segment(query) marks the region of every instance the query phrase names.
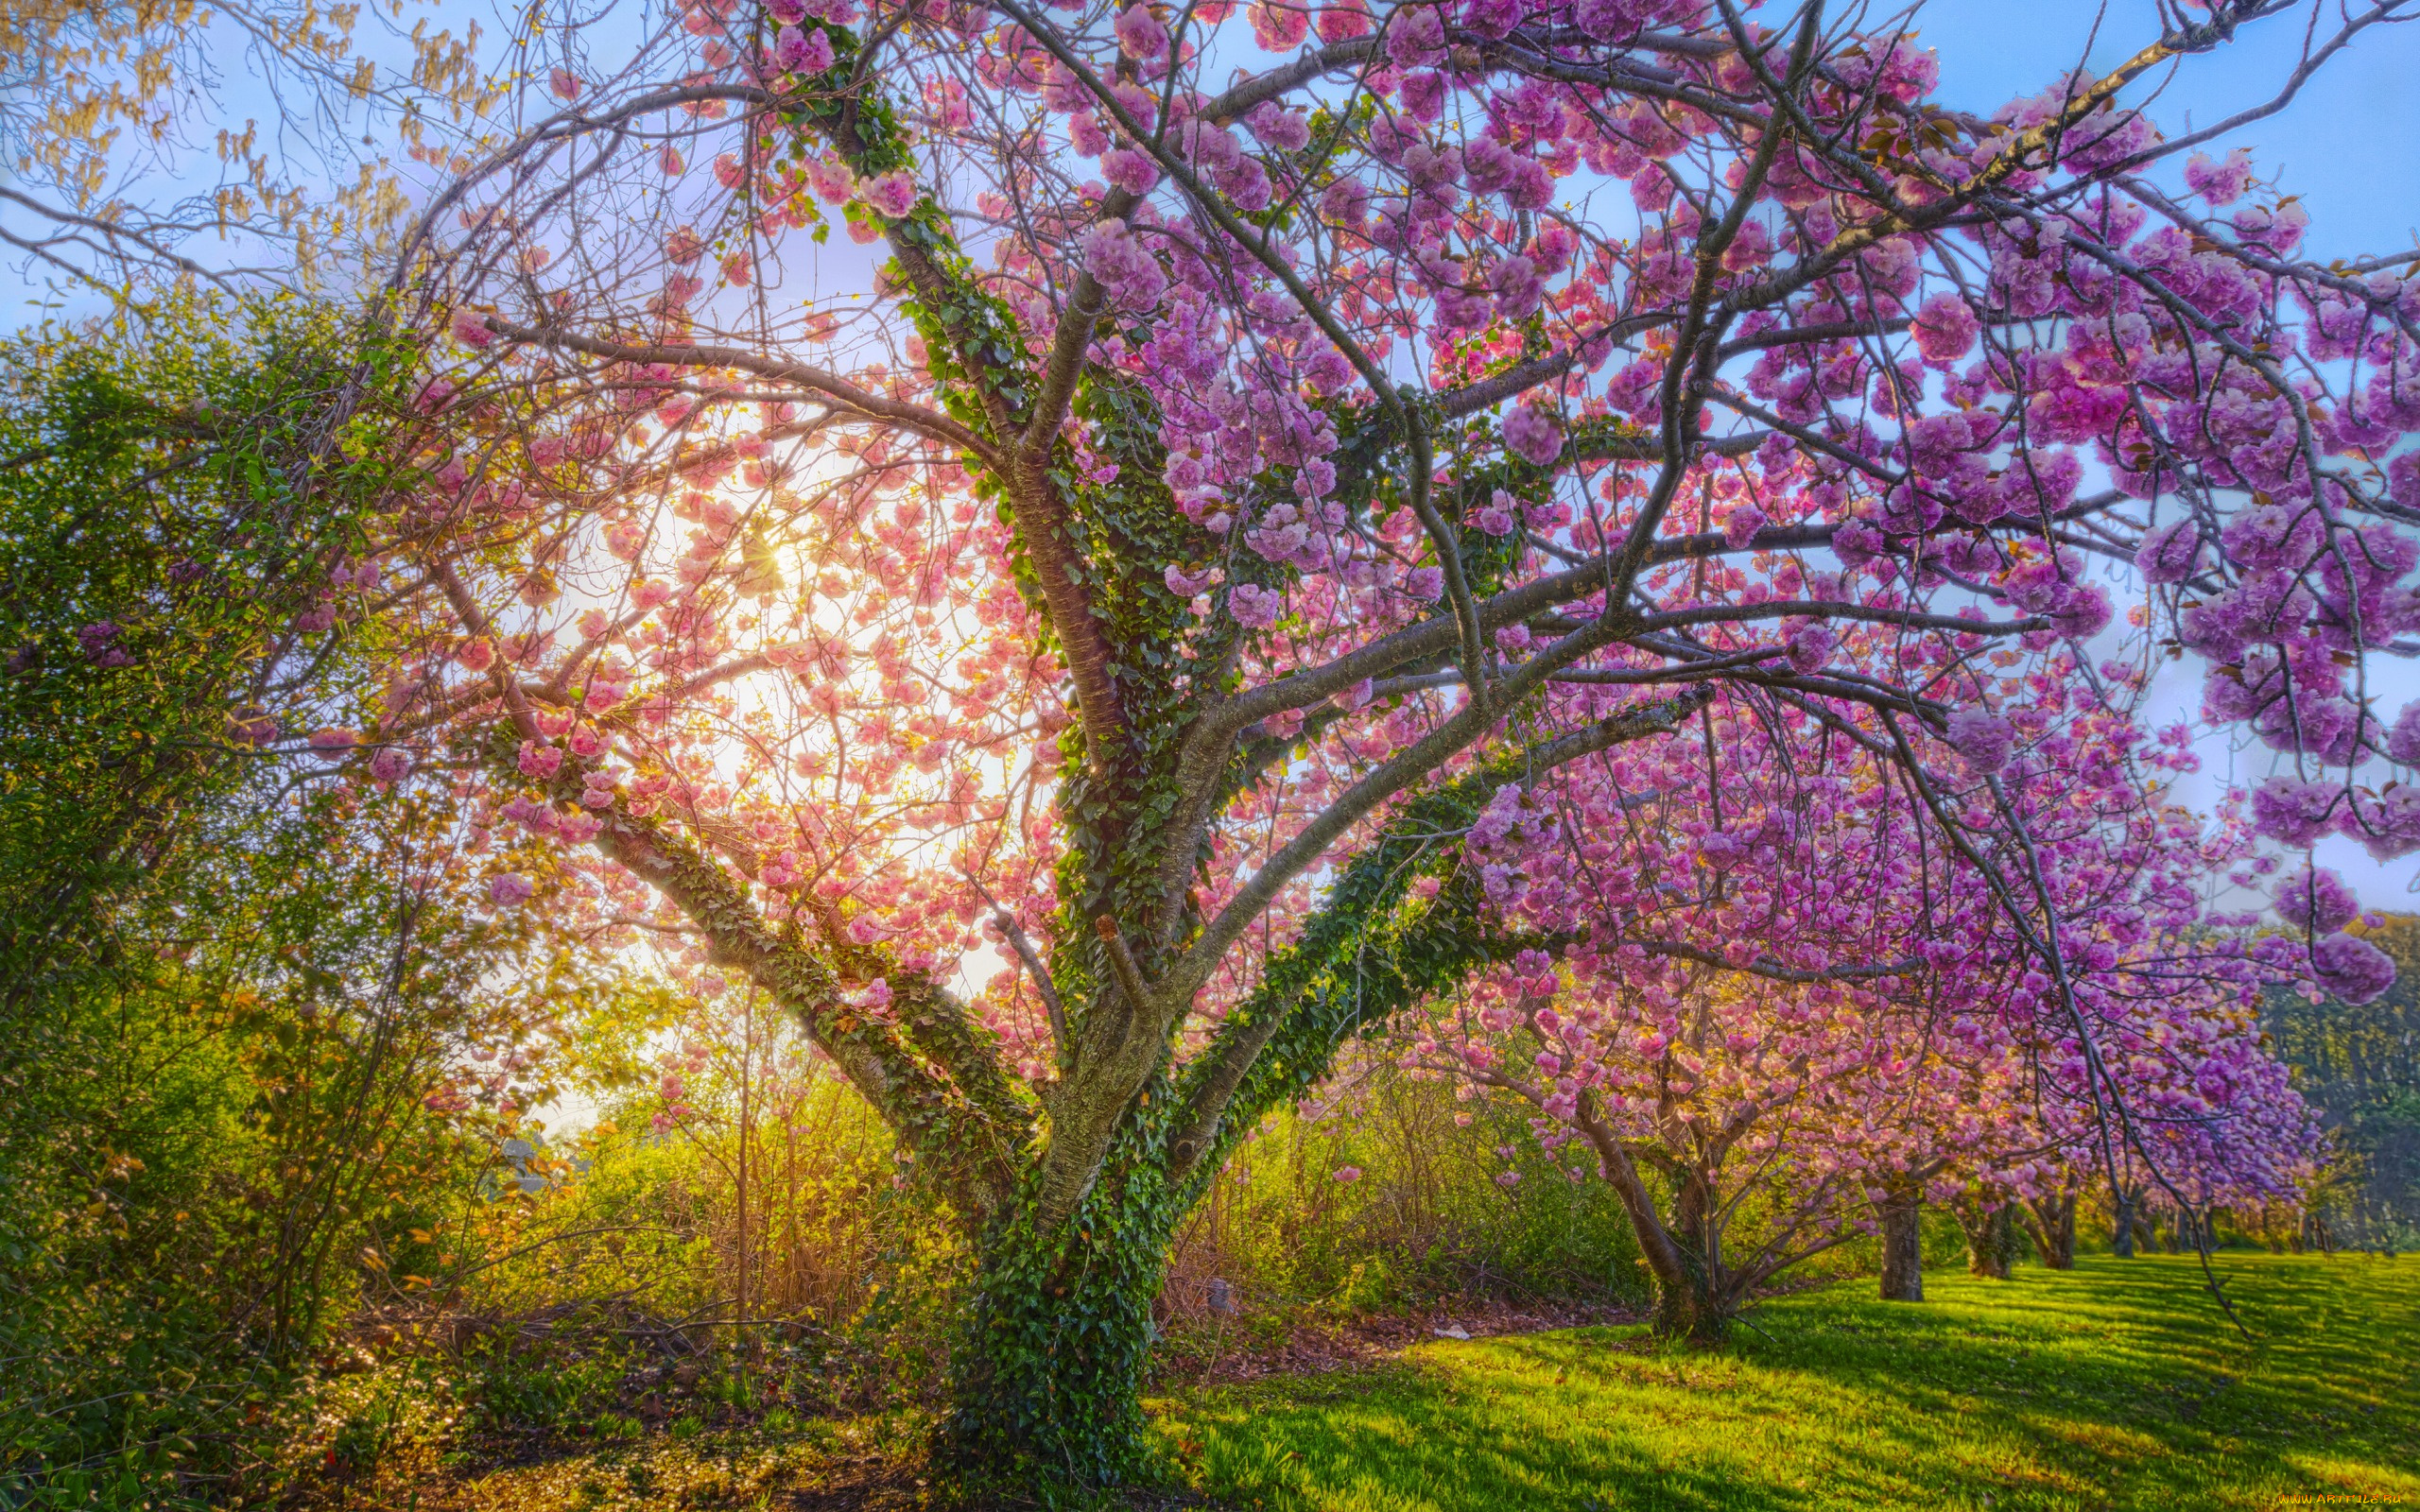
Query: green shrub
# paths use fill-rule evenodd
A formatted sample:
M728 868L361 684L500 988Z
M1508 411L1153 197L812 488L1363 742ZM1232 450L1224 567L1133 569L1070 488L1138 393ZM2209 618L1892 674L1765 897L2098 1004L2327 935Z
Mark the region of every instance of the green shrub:
M1284 1314L1349 1314L1424 1304L1447 1296L1482 1295L1515 1300L1636 1301L1646 1295L1635 1242L1613 1192L1569 1149L1543 1152L1523 1119L1499 1108L1458 1099L1450 1087L1380 1066L1315 1104L1272 1116L1244 1143L1175 1243L1163 1312L1176 1320L1207 1317L1213 1280L1224 1281L1239 1305Z

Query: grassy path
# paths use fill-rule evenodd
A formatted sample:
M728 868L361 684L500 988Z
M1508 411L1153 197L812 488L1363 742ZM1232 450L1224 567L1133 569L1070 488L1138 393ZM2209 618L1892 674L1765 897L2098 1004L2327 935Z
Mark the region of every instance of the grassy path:
M1371 1373L1201 1390L1157 1403L1161 1432L1200 1492L1273 1512L1465 1512L1858 1508L2217 1509L2420 1503L2420 1258L2347 1257L2221 1257L2217 1267L2255 1339L2247 1343L2215 1313L2191 1258L2087 1259L2070 1275L2026 1269L2007 1284L1934 1273L1925 1305L1879 1304L1863 1282L1768 1303L1730 1352L1712 1356L1661 1350L1635 1331L1599 1330L1419 1347L1401 1365Z

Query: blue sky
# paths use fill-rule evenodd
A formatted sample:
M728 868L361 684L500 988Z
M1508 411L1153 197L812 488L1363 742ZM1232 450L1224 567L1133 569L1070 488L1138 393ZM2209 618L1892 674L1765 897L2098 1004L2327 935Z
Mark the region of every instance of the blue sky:
M2316 76L2286 110L2211 146L2214 155L2235 146L2251 146L2264 175L2274 173L2285 191L2300 195L2312 218L2308 245L2325 256L2352 256L2412 246L2420 227L2420 18L2410 24L2373 26ZM1935 0L1917 18L1920 41L1939 53L1945 103L1984 112L2017 95L2038 92L2080 59L2098 72L2114 66L2157 36L2156 11L2150 0ZM2211 54L2184 59L2155 96L2136 90L2170 135L2220 120L2275 94L2299 60L2310 7L2246 26L2232 43Z

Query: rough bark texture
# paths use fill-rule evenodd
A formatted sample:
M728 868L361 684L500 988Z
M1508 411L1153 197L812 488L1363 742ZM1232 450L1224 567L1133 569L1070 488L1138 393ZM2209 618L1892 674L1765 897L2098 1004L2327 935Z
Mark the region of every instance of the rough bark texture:
M1659 1335L1708 1346L1725 1342L1737 1297L1745 1289L1720 1286L1720 1255L1708 1253L1704 1187L1692 1179L1682 1186L1675 1223L1668 1228L1630 1153L1599 1113L1593 1094L1582 1096L1577 1123L1599 1157L1600 1171L1621 1201L1654 1281L1656 1301L1653 1327Z
M1727 1341L1730 1322L1745 1291L1737 1278L1727 1276L1720 1248L1720 1231L1714 1219L1712 1195L1697 1173L1688 1173L1681 1181L1674 1228L1685 1259L1688 1286L1686 1295L1668 1290L1658 1306L1663 1331L1703 1346ZM1678 1314L1678 1304L1686 1300L1686 1318Z
M2135 1214L2136 1194L2121 1189L2116 1194L2113 1231L2112 1254L2119 1259L2135 1257L2137 1222Z
M1922 1193L1910 1183L1892 1190L1881 1206L1882 1266L1879 1294L1882 1300L1922 1302L1923 1297L1921 1213Z
M2317 1212L2306 1211L2297 1238L2296 1252L2301 1253L2311 1247L2332 1256L2334 1249L2333 1237L2323 1218Z
M2005 1280L2010 1279L2017 1244L2017 1229L2014 1203L2006 1203L1988 1211L1962 1203L1954 1211L1967 1243L1969 1273L1976 1276Z
M2053 1197L2031 1199L2024 1216L2038 1257L2045 1266L2055 1270L2073 1269L2075 1252L2077 1204L2076 1193L2069 1191Z

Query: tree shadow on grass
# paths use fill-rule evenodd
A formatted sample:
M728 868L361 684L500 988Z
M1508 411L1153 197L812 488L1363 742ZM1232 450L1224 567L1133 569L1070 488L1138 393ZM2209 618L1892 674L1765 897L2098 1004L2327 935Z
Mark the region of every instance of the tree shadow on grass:
M2207 1494L2207 1474L2304 1491L2324 1463L2407 1479L2419 1460L2420 1420L2411 1341L2420 1336L2420 1266L2315 1257L2216 1256L2213 1267L2252 1337L2239 1334L2207 1293L2198 1263L2188 1257L2084 1260L2073 1274L2023 1270L2009 1283L1946 1276L1928 1280L1933 1299L1923 1305L1879 1304L1836 1290L1773 1305L1763 1321L1770 1338L1748 1337L1741 1358L1839 1384L1870 1387L1887 1379L1904 1413L1900 1436L1910 1452L1949 1446L1964 1425L2029 1446L2035 1459L2114 1486L2135 1480L2146 1503L2168 1494Z
M1635 1331L1594 1330L1424 1347L1387 1371L1188 1394L1163 1428L1197 1483L1239 1503L1340 1512L1425 1512L1428 1509L1801 1509L1884 1506L2039 1508L2267 1505L2281 1492L2356 1488L2415 1493L2409 1444L2420 1441L2408 1342L2420 1329L2420 1268L2222 1257L2220 1271L2257 1340L2246 1345L2214 1307L2190 1259L2089 1262L2072 1276L2031 1271L2009 1284L1938 1275L1926 1305L1881 1304L1846 1286L1771 1303L1731 1350L1708 1353L1664 1349Z

